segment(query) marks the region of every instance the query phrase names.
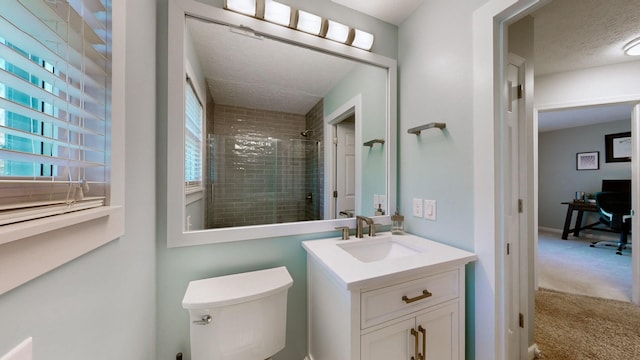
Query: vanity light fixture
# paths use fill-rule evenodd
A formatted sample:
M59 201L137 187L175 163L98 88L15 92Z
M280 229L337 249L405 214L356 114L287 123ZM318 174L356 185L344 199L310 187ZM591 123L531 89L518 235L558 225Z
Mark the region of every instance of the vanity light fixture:
M350 28L345 25L332 20L327 19L325 22L326 33L325 38L336 41L342 43L346 43L349 39L350 32Z
M626 44L623 48L625 54L632 56L640 56L640 37L639 37L635 39Z
M287 5L274 1L270 0L266 0L265 3L264 16L264 20L278 24L284 26L290 26L291 22L291 7Z
M318 36L361 49L370 51L373 45L374 39L374 35L358 29L353 29L348 26L335 21L323 18L305 11L293 9L288 5L272 0L224 0L224 9L250 16L255 18Z
M354 29L354 37L351 45L358 48L366 50L371 50L374 40L374 35L358 29Z
M301 10L297 10L297 20L296 29L300 31L306 32L315 35L320 35L322 28L322 19L321 17Z
M224 8L229 10L251 16L256 16L256 0L224 0Z

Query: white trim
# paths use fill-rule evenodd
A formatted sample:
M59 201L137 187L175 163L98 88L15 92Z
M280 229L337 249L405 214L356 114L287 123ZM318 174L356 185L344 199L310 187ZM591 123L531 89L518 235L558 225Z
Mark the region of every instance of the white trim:
M564 102L541 104L536 104L534 111L536 120L540 111L561 109L599 105L629 103L636 103L631 118L631 127L632 137L636 138L632 143L632 159L640 159L640 144L637 142L640 137L640 94L632 94L628 95L604 96L596 96L591 98ZM640 246L637 241L632 241L631 245L632 249L632 302L640 305ZM631 165L632 191L632 209L638 211L640 204L640 166L638 161L632 160ZM587 237L597 240L605 241L616 240L607 236L586 233ZM632 216L632 228L640 228L640 216ZM537 138L535 144L535 150L537 155L538 145Z
M529 346L527 350L527 356L528 360L531 360L539 358L540 354L537 344L532 344L534 345Z
M85 222L109 216L123 209L119 206L110 207L104 206L97 208L58 215L2 226L0 228L0 244L5 244L25 238L42 234Z
M634 212L631 225L633 229L640 229L640 218L637 214L640 208L640 160L640 144L639 140L640 136L640 103L636 104L632 113L632 138L635 138L632 144L632 159L631 163L632 167L632 208ZM636 304L640 305L640 243L637 239L631 242L632 252L632 302Z
M504 200L501 194L501 160L503 142L500 131L504 98L503 89L504 77L503 70L507 55L504 34L505 23L519 17L525 10L538 3L538 0L491 0L473 13L473 78L474 94L473 98L474 182L474 249L479 259L475 264L475 335L476 353L484 358L500 360L506 357L504 313L505 306L504 291L504 278L500 272L504 267L504 224L502 212Z

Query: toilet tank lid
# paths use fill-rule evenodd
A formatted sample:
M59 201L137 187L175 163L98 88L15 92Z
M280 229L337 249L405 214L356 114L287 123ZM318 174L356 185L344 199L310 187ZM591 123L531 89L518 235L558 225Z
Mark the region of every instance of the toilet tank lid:
M266 297L289 288L294 283L285 266L276 268L243 273L192 281L189 283L182 302L183 309L208 309L237 304L247 302Z

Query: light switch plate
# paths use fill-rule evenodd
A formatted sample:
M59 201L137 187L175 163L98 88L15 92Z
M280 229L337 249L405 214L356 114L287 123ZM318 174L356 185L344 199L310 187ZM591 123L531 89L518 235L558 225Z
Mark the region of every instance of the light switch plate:
M413 216L416 217L422 217L423 212L423 208L422 199L413 198Z
M436 200L424 200L424 218L426 219L435 221L436 219L437 208L436 204Z
M6 354L0 358L0 360L33 360L32 339L30 336L29 338L25 340L13 349Z

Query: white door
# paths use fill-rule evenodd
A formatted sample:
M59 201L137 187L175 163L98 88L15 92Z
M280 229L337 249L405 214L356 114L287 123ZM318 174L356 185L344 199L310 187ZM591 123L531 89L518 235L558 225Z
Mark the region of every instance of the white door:
M505 205L504 211L506 224L504 258L505 294L506 352L506 359L520 359L520 278L519 261L520 239L520 219L522 206L520 200L520 177L519 166L520 162L519 151L519 131L520 105L522 91L520 77L522 69L511 60L507 71L507 81L508 101L505 122L506 148L504 149L505 179L504 187Z
M336 211L335 218L341 218L341 212L349 212L353 213L355 209L355 176L356 172L355 139L355 123L345 121L336 125L337 132L336 149L336 189L337 193L336 202Z
M452 303L442 308L435 310L429 312L416 318L416 327L419 332L419 353L423 354L425 360L457 360L464 357L464 354L459 354L460 345L459 340L458 303Z

